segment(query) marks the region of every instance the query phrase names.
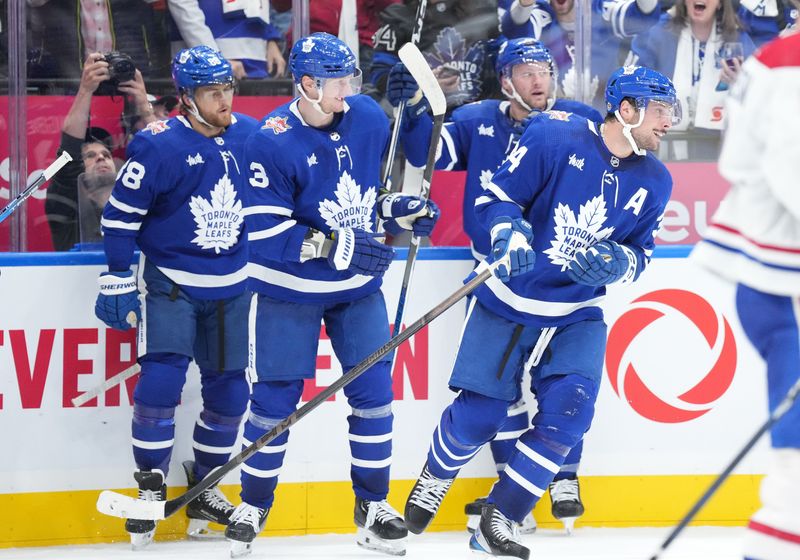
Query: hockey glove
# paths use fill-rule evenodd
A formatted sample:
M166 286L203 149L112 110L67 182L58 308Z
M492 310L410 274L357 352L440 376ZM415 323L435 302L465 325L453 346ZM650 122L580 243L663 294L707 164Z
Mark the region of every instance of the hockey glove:
M494 270L495 275L503 282L507 282L513 277L533 270L535 262L535 253L530 245L534 239L531 225L522 218L513 219L506 217L500 217L494 221L491 230L492 249L489 262L498 263Z
M378 200L378 212L381 218L385 220L384 229L392 235L397 235L404 231L412 231L416 237L429 237L440 215L440 211L437 205L429 199L424 203L420 197L395 193L382 195Z
M95 315L109 327L120 330L127 330L135 326L141 318L140 305L136 281L131 270L123 272L110 272L102 273L98 279L100 290L95 306Z
M343 229L333 232L334 242L327 259L331 267L340 271L348 270L357 274L376 276L382 276L391 264L394 254L394 250L378 240L382 234L368 232L357 229Z
M387 98L393 107L397 107L401 102L406 101L406 106L404 116L410 119L416 119L428 112L429 104L422 94L415 79L402 62L398 62L390 71L387 83Z
M611 240L605 240L577 252L568 265L567 274L574 282L590 286L603 286L617 281L627 273L631 263L628 255L621 245Z

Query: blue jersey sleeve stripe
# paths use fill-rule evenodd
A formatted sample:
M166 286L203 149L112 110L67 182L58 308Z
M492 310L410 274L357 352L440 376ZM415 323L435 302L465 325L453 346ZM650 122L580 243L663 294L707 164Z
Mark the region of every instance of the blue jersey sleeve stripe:
M507 202L516 204L521 210L523 207L507 195L499 186L492 182L489 182L487 186L487 190L491 192L496 198L502 202Z
M142 215L143 216L147 215L148 209L139 208L125 203L120 201L112 194L109 199L109 204L114 207L123 212L131 214L133 213Z
M101 224L104 228L115 229L120 229L134 231L138 231L143 223L140 222L135 222L131 223L125 222L118 220L112 220L105 218L101 218Z
M287 220L271 228L264 230L255 231L248 233L248 241L252 241L274 237L284 232L297 224L296 220Z
M248 207L243 210L243 215L246 216L260 214L270 214L280 216L292 216L292 210L288 208L271 205L257 205Z
M445 147L447 148L447 153L450 160L448 164L444 167L441 167L442 170L451 171L458 161L458 157L455 148L454 141L447 126L442 128L441 138ZM437 163L442 160L441 156L445 153L441 148L441 143L440 146L440 153L437 159Z

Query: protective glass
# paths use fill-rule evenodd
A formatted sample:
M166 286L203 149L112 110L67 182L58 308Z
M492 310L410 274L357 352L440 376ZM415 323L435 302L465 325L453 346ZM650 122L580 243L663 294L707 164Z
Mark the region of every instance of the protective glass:
M322 93L323 97L347 97L360 93L362 85L362 73L360 69L356 68L354 74L348 76L333 78L317 78L317 86Z
M198 87L194 92L194 96L195 100L201 103L205 103L218 102L223 100L230 101L233 97L235 90L235 86L232 82L227 84L211 85Z
M647 115L652 115L660 120L668 120L672 126L677 125L682 119L682 106L679 100L671 97L660 98L656 97L652 98L640 98L636 100L637 109L644 109Z

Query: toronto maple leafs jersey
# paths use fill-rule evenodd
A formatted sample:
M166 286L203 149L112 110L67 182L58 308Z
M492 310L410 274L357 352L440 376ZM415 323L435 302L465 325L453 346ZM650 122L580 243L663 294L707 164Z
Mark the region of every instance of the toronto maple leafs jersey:
M482 194L491 178L507 155L516 148L519 137L514 134L513 122L508 115L509 101L485 100L464 106L454 111L451 120L443 126L441 147L436 163L436 168L446 170L466 170L467 174L464 193L463 210L464 229L470 238L475 257L480 260L486 256L490 249L490 238L488 233L475 218L475 200ZM552 109L575 113L598 122L602 120L600 113L585 104L569 100L557 99Z
M252 290L277 299L302 303L331 303L352 301L379 290L381 278L333 269L323 257L300 262L301 245L310 227L326 233L345 228L377 231L376 201L381 184L381 161L389 141L389 122L383 111L373 99L363 95L347 97L345 110L328 128L314 128L304 121L297 107L297 99L280 107L265 117L246 145L249 179L246 216L249 234Z
M143 256L189 295L201 299L222 299L242 293L247 286L247 264L242 195L245 167L243 155L245 141L257 122L249 116L234 113L232 124L219 136L208 138L192 129L190 123L182 116L151 123L134 137L127 150L128 159L120 170L101 222L104 235L135 237Z
M616 158L605 146L596 123L581 117L558 111L550 111L535 117L524 133L517 148L508 156L476 202L476 219L488 230L498 217L523 218L532 224L534 236L532 246L537 255L534 270L503 283L494 276L474 293L484 306L507 319L534 326L560 326L582 320L603 318L599 305L605 294L605 287L592 287L572 282L565 271L576 251L605 239L610 239L625 246L636 259L623 281L635 280L649 261L666 204L671 194L672 180L665 166L652 155Z

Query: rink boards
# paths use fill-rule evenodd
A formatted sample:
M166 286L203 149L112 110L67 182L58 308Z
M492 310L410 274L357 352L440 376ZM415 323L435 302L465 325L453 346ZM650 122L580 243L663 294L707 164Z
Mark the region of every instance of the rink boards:
M587 512L580 522L593 526L649 526L675 523L767 417L763 367L739 326L733 304L733 287L703 272L687 259L685 247L658 248L653 264L637 284L611 290L604 306L609 330L608 356L594 424L587 435L580 473ZM101 256L96 254L0 255L0 291L3 295L0 329L0 423L4 449L0 475L0 547L126 540L121 520L103 517L93 509L98 490L133 488L130 434L132 381L124 390L112 390L77 410L69 400L130 365L135 358L133 334L108 330L92 316L98 273L105 268ZM353 531L345 400L337 394L294 427L274 508L266 530L279 535ZM395 369L395 422L391 502L399 510L424 461L429 437L440 413L454 396L446 387L466 308L462 302L415 336L401 351ZM473 264L466 249L423 249L416 267L405 318L408 325L456 289ZM757 504L757 484L768 463L768 441L763 440L697 520L704 524L742 525ZM491 457L486 449L462 471L432 528L457 529L464 524L463 503L486 493L495 475ZM193 365L176 416L176 440L168 482L174 496L185 483L179 462L191 456L191 427L200 407L198 375ZM342 373L323 332L318 358L316 383L306 385L305 400ZM398 259L387 274L384 287L390 320L393 316L405 261ZM160 525L159 536L181 538L186 521L181 513ZM547 497L535 513L542 525L552 524ZM226 492L236 502L238 473L223 480Z

